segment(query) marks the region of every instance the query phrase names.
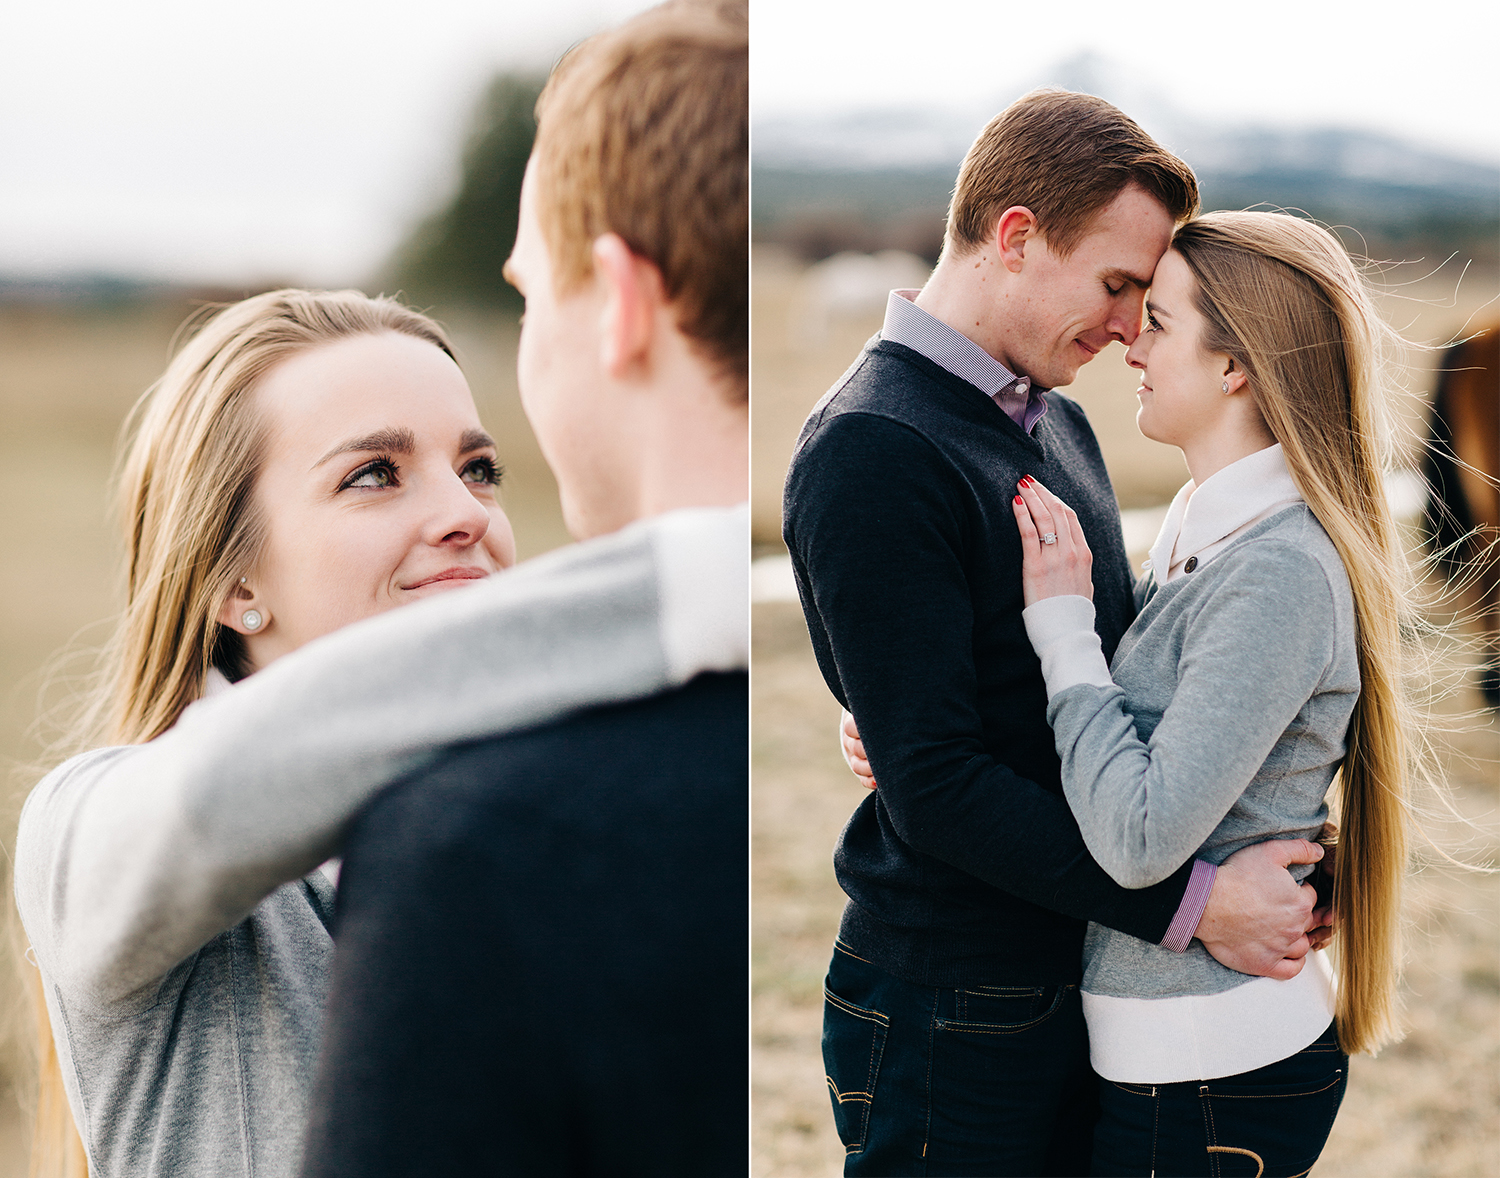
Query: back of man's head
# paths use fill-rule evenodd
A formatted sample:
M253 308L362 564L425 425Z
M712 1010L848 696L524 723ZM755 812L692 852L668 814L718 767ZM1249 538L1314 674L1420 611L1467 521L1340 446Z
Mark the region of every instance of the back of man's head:
M945 249L960 257L975 251L989 241L999 217L1008 207L1025 206L1037 218L1037 230L1057 256L1066 258L1086 234L1093 217L1132 182L1160 201L1178 224L1195 215L1199 204L1198 186L1190 167L1158 144L1117 107L1093 95L1041 88L1021 97L990 121L971 147L961 167L948 215Z
M659 270L681 332L743 398L748 388L748 20L745 0L671 0L575 47L555 69L537 105L538 129L534 148L539 220L560 293L578 286L593 273L592 244L602 234L613 233Z

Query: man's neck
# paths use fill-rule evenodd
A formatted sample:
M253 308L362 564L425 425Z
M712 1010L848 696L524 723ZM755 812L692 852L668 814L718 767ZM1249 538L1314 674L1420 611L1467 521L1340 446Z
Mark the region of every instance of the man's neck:
M749 404L729 383L714 377L703 365L695 363L645 388L638 386L627 395L630 411L615 422L609 474L586 490L586 502L571 504L582 511L568 512L570 529L578 540L611 532L636 520L687 507L731 506L746 501L749 493Z
M934 272L915 300L915 305L963 335L1016 375L1028 375L1017 368L1006 348L1004 326L1005 294L1010 276L991 248L958 257L946 248Z
M730 402L720 389L709 394L671 399L666 421L660 421L638 468L638 516L645 517L680 508L699 506L729 506L746 501L749 493L748 435L749 425L748 405L744 401Z

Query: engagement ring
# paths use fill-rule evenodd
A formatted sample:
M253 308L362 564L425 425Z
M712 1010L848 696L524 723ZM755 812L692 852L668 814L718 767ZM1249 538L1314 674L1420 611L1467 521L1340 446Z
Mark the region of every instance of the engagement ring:
M1052 545L1056 544L1057 540L1056 534L1050 532L1042 534L1041 539L1042 543L1046 545Z

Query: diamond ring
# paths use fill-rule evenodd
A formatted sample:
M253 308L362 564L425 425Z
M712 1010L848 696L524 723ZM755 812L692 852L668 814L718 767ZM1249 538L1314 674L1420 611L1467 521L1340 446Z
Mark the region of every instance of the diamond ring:
M1048 532L1041 535L1041 542L1046 545L1055 545L1057 542L1057 537L1055 533Z

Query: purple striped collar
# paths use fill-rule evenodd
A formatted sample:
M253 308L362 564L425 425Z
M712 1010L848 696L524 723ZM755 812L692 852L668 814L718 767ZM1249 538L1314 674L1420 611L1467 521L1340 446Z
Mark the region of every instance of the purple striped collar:
M953 375L974 385L991 397L1001 409L1029 434L1047 410L1045 390L1034 387L1029 377L1018 377L964 335L919 307L913 301L920 291L913 289L891 290L880 338L909 347Z

